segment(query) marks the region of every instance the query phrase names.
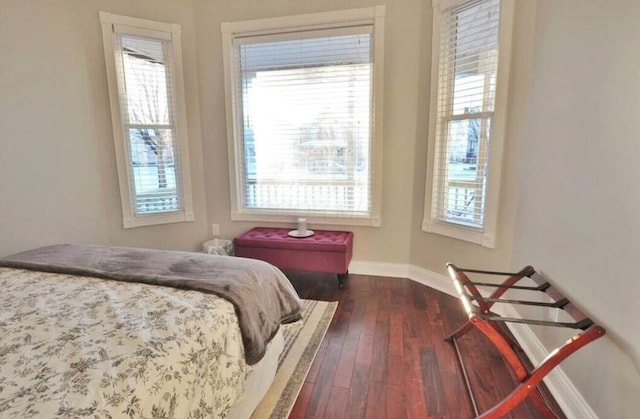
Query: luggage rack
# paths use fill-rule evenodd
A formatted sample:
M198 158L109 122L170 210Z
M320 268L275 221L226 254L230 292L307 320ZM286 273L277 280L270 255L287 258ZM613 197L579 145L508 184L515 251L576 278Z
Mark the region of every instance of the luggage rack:
M529 396L536 406L545 417L552 418L559 417L546 402L538 386L546 375L571 354L591 342L603 336L606 332L604 328L598 326L531 267L527 266L518 272L512 273L459 268L452 264L447 264L448 273L455 286L469 319L460 327L444 339L453 344L475 414L479 418L499 418L511 411ZM481 414L478 409L466 369L456 340L475 327L484 334L493 344L513 371L519 383L512 392L492 408ZM514 348L521 349L513 337L503 329L502 325L508 322L575 329L579 332L553 351L532 371L528 371L524 364L515 352ZM495 303L555 308L564 310L575 322L566 322L504 317L490 311ZM553 302L545 302L529 300L515 300L499 298L509 289L545 293ZM507 277L502 283L480 282L471 281L467 273ZM485 287L496 288L489 297L483 297L477 287ZM534 282L536 286L515 285L526 276Z

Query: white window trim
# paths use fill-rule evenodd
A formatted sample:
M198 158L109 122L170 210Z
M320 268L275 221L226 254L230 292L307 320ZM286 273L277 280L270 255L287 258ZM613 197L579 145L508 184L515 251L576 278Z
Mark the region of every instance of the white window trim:
M433 0L433 18L430 99L427 169L424 212L422 226L423 231L442 235L492 248L496 246L495 240L497 225L503 151L505 139L507 115L507 103L510 69L514 6L513 0L501 0L500 25L498 44L499 52L495 104L491 127L491 146L489 152L489 167L487 175L487 186L485 200L485 209L484 228L471 227L434 218L432 213L436 142L436 121L439 68L440 34L440 11L469 0Z
M171 223L193 221L194 217L190 173L187 125L181 45L181 30L180 25L153 21L117 15L101 11L100 15L106 64L109 95L121 200L123 215L123 225L125 229L143 226ZM171 39L172 52L174 60L174 81L176 109L176 128L179 140L181 179L181 196L183 209L175 211L156 214L137 215L135 211L131 188L133 175L130 155L128 155L125 140L124 125L122 119L117 79L114 42L114 25L118 25L119 31L139 35L150 35L155 38ZM126 31L121 31L122 27L126 27Z
M223 49L226 113L231 203L231 219L235 221L294 222L298 216L305 216L309 223L319 224L381 226L382 162L383 109L384 50L384 26L385 6L281 17L228 23L221 24ZM252 36L280 32L284 29L294 31L305 31L359 24L374 24L373 43L373 109L372 158L371 162L372 172L372 206L371 213L363 216L351 215L347 216L328 213L320 213L311 211L291 210L289 215L283 215L281 211L243 208L241 203L242 191L240 183L242 166L239 140L241 131L235 109L236 93L232 87L234 76L231 64L234 60L235 49L231 47L235 35Z

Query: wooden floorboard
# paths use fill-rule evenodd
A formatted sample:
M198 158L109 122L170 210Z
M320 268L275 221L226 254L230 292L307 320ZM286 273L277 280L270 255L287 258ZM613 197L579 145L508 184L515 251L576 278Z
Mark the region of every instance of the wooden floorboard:
M444 341L445 335L463 324L466 317L457 299L407 279L350 275L343 290L338 288L336 277L332 275L286 272L301 298L340 302L338 308L290 417L295 418L440 418L462 419L474 416L452 345ZM488 409L512 391L516 382L500 355L480 332L473 330L460 339L460 349L463 353L480 410ZM519 406L510 416L517 419L542 418L530 400Z

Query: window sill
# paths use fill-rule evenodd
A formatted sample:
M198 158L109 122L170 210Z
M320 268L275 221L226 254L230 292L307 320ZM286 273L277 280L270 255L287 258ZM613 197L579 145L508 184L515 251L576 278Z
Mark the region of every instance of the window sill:
M359 215L348 216L327 214L311 213L300 211L291 210L288 214L283 214L283 211L273 212L263 210L259 211L232 211L231 216L232 221L274 222L283 223L296 223L298 217L305 217L308 224L361 226L380 227L381 221L379 216Z
M177 212L173 212L149 215L145 215L130 217L125 217L123 220L124 229L146 226L182 222L187 222L194 221L194 212L178 211Z
M489 248L495 248L495 236L479 229L432 219L430 220L423 220L422 226L422 230L429 233L433 233L477 244Z

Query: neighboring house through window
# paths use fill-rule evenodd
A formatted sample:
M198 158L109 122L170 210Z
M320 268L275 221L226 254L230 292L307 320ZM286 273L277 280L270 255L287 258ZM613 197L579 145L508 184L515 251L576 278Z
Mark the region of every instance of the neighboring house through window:
M114 15L101 11L100 16L102 24L116 153L123 214L123 223L125 228L156 224L193 220L188 157L188 148L180 40L180 27L176 25Z
M429 153L423 230L477 243L487 247L494 247L505 126L513 4L513 0L433 0L434 11L429 139Z
M302 214L312 222L321 223L365 225L380 225L380 163L382 123L382 83L384 7L362 9L222 24L224 49L232 209L232 220L291 221Z

